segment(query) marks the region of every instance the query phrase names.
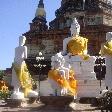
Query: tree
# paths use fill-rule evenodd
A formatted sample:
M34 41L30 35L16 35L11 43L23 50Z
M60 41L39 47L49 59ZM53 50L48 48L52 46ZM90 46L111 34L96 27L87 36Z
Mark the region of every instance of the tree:
M0 70L0 80L2 80L4 75L4 71L2 70Z

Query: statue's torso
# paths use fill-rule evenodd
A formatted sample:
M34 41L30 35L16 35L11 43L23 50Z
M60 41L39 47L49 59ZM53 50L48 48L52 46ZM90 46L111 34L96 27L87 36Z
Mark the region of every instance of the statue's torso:
M25 55L25 46L18 46L20 47L16 47L15 50L15 55L14 62L17 62L19 64L20 62L20 64L24 61Z

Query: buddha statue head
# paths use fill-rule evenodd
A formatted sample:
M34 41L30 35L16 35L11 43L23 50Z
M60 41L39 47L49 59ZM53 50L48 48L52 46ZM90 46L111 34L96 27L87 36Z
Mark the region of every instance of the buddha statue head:
M20 36L19 39L19 46L23 46L25 44L26 38L25 36Z
M108 41L112 40L112 32L107 32L106 35L106 40Z
M74 18L72 23L71 26L70 30L71 32L71 36L74 36L79 35L80 31L80 26L76 18Z
M60 67L64 66L65 60L62 55L61 53L62 52L58 53L54 56L52 56L51 60L51 62L52 60L51 65L53 69L58 69Z

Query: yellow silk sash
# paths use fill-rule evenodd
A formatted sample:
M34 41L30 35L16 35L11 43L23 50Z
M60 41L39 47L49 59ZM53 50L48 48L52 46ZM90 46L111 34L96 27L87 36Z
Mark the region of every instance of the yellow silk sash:
M26 97L28 93L32 88L32 79L27 68L27 66L25 62L24 61L20 67L17 63L14 63L13 67L14 65L14 69L19 80L21 85L24 90L24 94Z

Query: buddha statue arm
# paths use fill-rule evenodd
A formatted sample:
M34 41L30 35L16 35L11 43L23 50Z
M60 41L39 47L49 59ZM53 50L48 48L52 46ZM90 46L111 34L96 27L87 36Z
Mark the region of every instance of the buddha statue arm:
M87 46L88 40L87 39L83 39L85 40L84 49L84 54L87 54Z
M24 59L27 59L27 48L28 47L24 46L24 50L25 48L24 53Z
M67 45L71 38L72 37L67 37L69 38L65 38L63 41L63 53L64 55L67 54L68 50L67 52Z
M66 54L67 52L67 45L66 38L63 42L63 54Z
M66 79L65 70L59 70L59 73L61 76L62 77L65 79Z

